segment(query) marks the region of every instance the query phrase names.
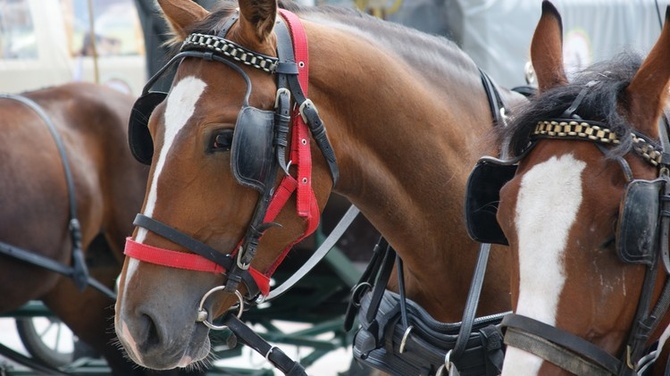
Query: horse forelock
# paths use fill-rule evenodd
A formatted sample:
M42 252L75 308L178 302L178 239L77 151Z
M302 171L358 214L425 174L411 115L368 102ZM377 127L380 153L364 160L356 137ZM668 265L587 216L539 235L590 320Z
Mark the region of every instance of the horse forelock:
M639 55L628 52L624 52L610 60L594 64L582 71L567 85L553 88L530 99L513 119L508 127L500 127L498 137L500 143L506 143L510 151L515 155L521 155L529 145L531 133L539 121L543 121L560 118L562 114L572 103L589 82L598 82L587 90L586 95L575 113L585 120L598 121L603 122L620 137L621 143L616 147L609 150L610 156L622 155L630 151L632 144L631 134L632 126L619 110L622 102L624 91L639 68L642 60Z

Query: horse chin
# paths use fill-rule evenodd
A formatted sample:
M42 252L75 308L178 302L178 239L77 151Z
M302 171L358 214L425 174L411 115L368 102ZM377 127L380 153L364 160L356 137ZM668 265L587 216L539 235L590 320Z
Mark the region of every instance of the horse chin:
M204 340L196 341L192 341L180 354L180 349L176 349L174 354L167 352L155 357L148 357L143 358L143 364L137 363L144 367L155 370L168 370L176 368L198 368L198 364L206 360L210 352L211 347L211 343L207 335Z
M195 325L190 328L184 328L180 334L182 334L186 331L190 331L191 335L182 336L178 335L174 337L174 340L165 341L161 347L141 345L134 341L133 337L129 335L127 327L122 324L121 331L118 335L119 342L123 347L128 357L134 362L140 366L154 370L168 370L178 368L188 368L186 367L198 368L198 364L206 360L210 352L211 344L209 337L208 338L209 329L202 325ZM191 337L184 340L178 338Z

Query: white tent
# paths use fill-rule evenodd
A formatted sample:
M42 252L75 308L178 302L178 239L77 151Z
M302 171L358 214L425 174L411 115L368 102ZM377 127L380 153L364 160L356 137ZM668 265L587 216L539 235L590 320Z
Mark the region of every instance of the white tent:
M143 37L133 0L0 0L0 92L14 93L79 80L103 83L138 96L146 79ZM95 38L91 39L89 13L93 9ZM92 52L95 44L95 57Z

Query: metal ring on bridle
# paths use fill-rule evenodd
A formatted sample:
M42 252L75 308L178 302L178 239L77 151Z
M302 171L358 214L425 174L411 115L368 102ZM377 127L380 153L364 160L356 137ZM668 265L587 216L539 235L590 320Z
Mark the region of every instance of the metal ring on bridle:
M353 306L357 308L360 307L360 301L362 297L363 294L372 288L371 284L367 282L363 282L356 285L352 288L351 299Z
M451 367L452 369L453 364L450 360L450 356L452 352L452 350L449 350L445 355L445 361L444 363L445 369L449 374L451 371Z
M201 299L198 309L198 313L197 317L196 322L201 322L210 329L215 330L223 330L228 327L225 325L215 325L207 320L209 315L207 311L203 307L206 300L212 293L225 289L225 286L217 286L208 291ZM240 318L243 312L244 308L244 300L242 294L236 290L235 294L239 302L239 308L238 312L236 316Z

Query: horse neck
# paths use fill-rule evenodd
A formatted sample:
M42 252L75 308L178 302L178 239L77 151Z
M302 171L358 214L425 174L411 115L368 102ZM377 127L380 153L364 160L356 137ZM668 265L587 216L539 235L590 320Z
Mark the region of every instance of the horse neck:
M460 318L462 307L458 302L464 300L478 247L467 235L464 223L463 205L466 180L478 157L492 151L481 146L481 137L492 129L492 118L477 68L472 61L454 47L441 49L446 53L441 60L410 61L396 53L347 33L322 34L310 49L311 63L310 96L319 108L336 152L341 173L340 180L335 189L357 205L371 222L389 241L404 260L406 268L413 277L408 282L408 295L416 300L437 317L448 319ZM438 296L446 293L455 295L445 316L445 307L434 307Z

